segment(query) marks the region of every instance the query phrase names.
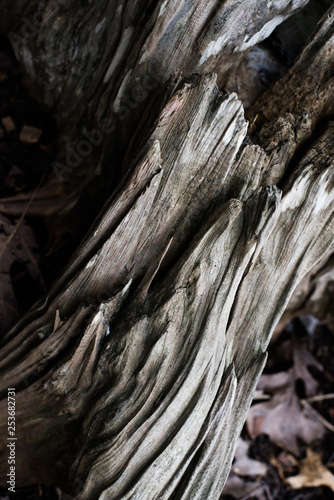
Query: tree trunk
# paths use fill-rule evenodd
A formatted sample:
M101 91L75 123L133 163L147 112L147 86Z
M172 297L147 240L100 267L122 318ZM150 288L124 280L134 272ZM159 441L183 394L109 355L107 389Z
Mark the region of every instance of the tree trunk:
M246 51L266 37L281 22L308 2L286 0L237 2L169 0L156 2L76 1L47 3L31 1L5 2L2 30L8 33L29 86L56 115L60 131L60 150L54 173L31 206L29 214L40 214L40 201L56 188L51 213L58 230L65 213L76 219L105 205L64 273L40 302L1 340L1 474L7 475L7 387L16 388L17 484L37 482L57 484L77 500L112 499L218 499L231 464L234 448L266 358L268 341L295 287L312 267L332 248L334 215L333 178L333 123L329 122L333 100L333 8L324 16L293 66L250 110L250 131L238 96L219 92L216 80L221 88ZM9 199L2 201L2 211L15 216L19 207Z

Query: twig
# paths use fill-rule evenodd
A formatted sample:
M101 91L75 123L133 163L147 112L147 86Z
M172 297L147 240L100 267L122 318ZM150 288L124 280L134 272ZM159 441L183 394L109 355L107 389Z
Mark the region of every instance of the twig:
M46 176L46 172L45 171L37 186L31 196L18 222L13 231L4 243L2 248L0 251L0 261L3 256L6 250L8 249L11 242L16 234L22 223L24 219L24 218L28 211L33 200Z
M264 489L267 495L268 499L269 500L273 500L273 498L271 494L269 486L266 483L264 486Z
M245 496L240 499L241 500L247 500L254 496L254 493L259 490L265 490L268 500L272 500L272 496L271 494L268 486L264 484L260 484L256 487L250 492Z
M249 493L245 496L240 499L241 500L247 500L253 496L255 492L261 489L263 489L263 485L261 483L260 485L256 487Z
M272 397L268 394L263 393L262 391L258 391L256 389L253 399L253 401L269 400Z
M301 400L302 405L312 413L317 419L321 421L324 426L331 431L334 432L334 425L333 425L326 420L320 413L311 406L307 400L303 399L304 400Z
M319 395L307 398L304 400L310 403L311 402L317 401L321 401L329 399L334 399L334 393L330 394L327 394Z
M329 467L332 463L333 461L334 463L334 451L330 456L326 462L326 466Z
M253 126L255 123L258 117L258 114L256 114L250 125L250 127L254 127Z

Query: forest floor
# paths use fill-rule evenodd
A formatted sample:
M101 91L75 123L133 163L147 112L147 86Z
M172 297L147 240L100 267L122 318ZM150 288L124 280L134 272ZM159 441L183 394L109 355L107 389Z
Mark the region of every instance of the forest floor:
M55 150L56 132L54 121L29 95L22 82L18 66L5 39L0 37L0 265L0 335L6 332L33 304L46 290L54 277L51 260L47 254L47 229L40 218L24 216L25 206L30 202L22 203L26 194L36 192L50 170ZM60 500L61 492L58 488L42 485L28 485L22 488L16 488L16 493L9 493L5 486L6 480L1 477L0 500ZM8 214L8 208L18 214Z
M220 500L307 500L334 499L334 350L333 333L311 316L296 318L289 324L276 341L270 344L267 364L258 384L257 390L238 444L232 469Z

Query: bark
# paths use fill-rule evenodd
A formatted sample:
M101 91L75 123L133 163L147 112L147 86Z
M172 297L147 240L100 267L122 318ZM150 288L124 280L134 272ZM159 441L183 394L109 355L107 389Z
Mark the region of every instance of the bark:
M218 71L221 83L246 49L268 35L275 25L307 2L265 2L253 0L246 10L237 2L161 2L144 6L112 2L59 4L60 11L52 17L47 8L43 11L45 24L29 45L19 41L15 47L29 80L55 112L62 130L60 158L84 130L94 128L106 117L115 128L81 165L77 174L69 172L62 190L92 168L109 188L98 190L102 199L111 187L115 169L123 169L119 189L114 191L65 272L48 293L1 341L1 440L6 437L7 387L16 387L17 429L21 447L17 456L17 479L23 484L30 482L56 483L77 499L218 499L233 457L234 447L264 363L269 339L292 293L305 274L332 248L334 213L333 184L333 124L326 115L333 100L333 8L322 21L292 68L255 106L249 133L255 144L246 136L248 126L238 96L219 92L214 73L203 73L210 69ZM145 75L151 75L154 67L154 88L125 116L119 114L128 96ZM36 2L17 2L19 12L29 18L40 4ZM19 17L10 12L3 29L19 32ZM14 209L9 199L3 210L13 214ZM180 80L181 71L188 75L195 70L201 73ZM59 64L68 64L66 76L59 71ZM37 52L41 56L34 72ZM73 203L79 193L70 194Z

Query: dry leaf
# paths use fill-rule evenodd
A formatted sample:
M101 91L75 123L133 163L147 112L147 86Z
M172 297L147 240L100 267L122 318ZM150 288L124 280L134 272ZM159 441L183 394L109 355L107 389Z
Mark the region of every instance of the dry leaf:
M236 498L241 498L245 496L250 493L258 487L258 483L256 482L247 481L241 478L234 474L230 474L223 490L222 495L230 495Z
M16 225L3 215L0 214L0 253L1 257L0 262L0 334L5 333L20 317L19 305L16 299L10 276L10 269L14 262L17 261L24 264L27 270L38 285L41 291L46 290L43 278L38 265L39 257L35 250L37 245L34 234L31 228L25 221L16 229ZM12 240L8 243L10 237L15 230L17 230Z
M231 471L235 473L240 476L254 476L263 477L267 472L267 466L262 462L253 459L248 456L249 444L239 436L235 453L235 461L232 466Z
M298 475L287 478L286 481L293 489L297 489L305 487L310 487L327 486L334 491L334 475L323 465L319 454L315 453L311 449L307 449L307 455L305 459L300 462L300 472Z
M1 121L4 127L7 132L11 132L15 130L16 130L16 128L15 124L13 120L10 116L6 116L1 119Z
M247 418L247 427L249 434L253 438L262 433L268 434L273 443L294 453L298 453L298 438L308 444L322 437L325 431L323 424L305 407L301 403L295 389L297 380L303 381L306 395L311 396L317 393L318 384L307 369L310 365L322 370L322 366L317 361L302 345L292 342L289 347L293 349L294 366L286 372L280 372L273 375L262 375L257 388L273 394L270 401L254 405L250 408Z
M262 462L253 459L248 456L249 443L239 437L235 453L235 459L222 494L225 495L231 495L237 498L247 495L259 486L259 482L250 481L239 476L251 476L259 478L265 476L268 470L267 465Z
M41 136L42 132L42 130L38 128L32 126L24 125L21 130L19 136L19 140L24 143L30 144L37 143L39 140Z

